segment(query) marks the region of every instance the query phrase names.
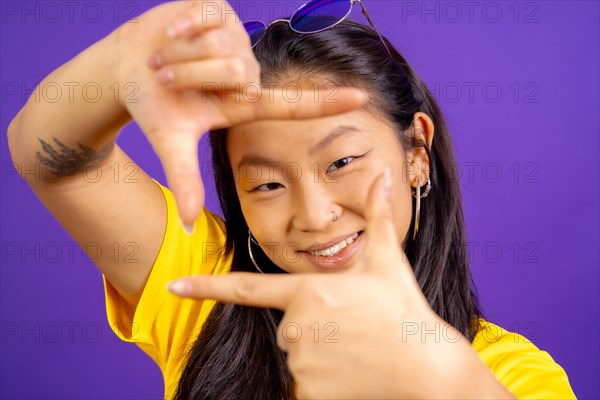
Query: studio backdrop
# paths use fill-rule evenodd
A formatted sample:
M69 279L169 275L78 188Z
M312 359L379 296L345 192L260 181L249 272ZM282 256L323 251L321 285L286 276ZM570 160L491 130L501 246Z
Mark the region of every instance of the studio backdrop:
M424 80L445 112L454 143L466 217L470 263L487 319L530 339L565 368L578 398L599 398L599 333L599 3L595 1L401 1L363 0L380 32L391 40ZM69 86L52 83L34 92L34 88L49 73L116 28L154 6L159 2L102 0L98 1L1 1L1 11L1 235L1 353L0 397L8 399L134 399L161 398L164 384L158 366L134 344L121 343L107 324L101 275L93 263L94 243L85 244L89 257L62 228L17 173L10 159L5 132L10 122L32 94L36 101L55 101L58 96L69 96L70 90L85 91L91 102L99 96L113 96L125 86L97 92L93 82L82 82ZM161 163L134 122L121 132L117 143L151 176L166 185ZM290 14L302 1L237 1L231 3L242 20L260 19L265 22ZM199 145L200 165L207 190L206 207L220 213L212 179L209 152L205 136ZM367 23L356 6L352 19ZM118 244L114 251L129 251L125 244Z

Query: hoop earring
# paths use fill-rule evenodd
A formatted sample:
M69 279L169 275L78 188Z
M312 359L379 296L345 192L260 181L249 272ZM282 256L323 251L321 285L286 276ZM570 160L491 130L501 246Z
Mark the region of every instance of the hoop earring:
M256 241L252 236L250 229L248 231L248 250L250 258L253 264L258 271L262 274L264 274L264 273L258 265L255 260L251 249L251 244L253 241L256 245L260 245Z
M431 188L431 184L430 177L428 176L425 190L423 194L421 194L421 187L419 178L417 176L417 184L415 190L412 194L416 199L415 212L415 218L414 216L415 221L413 235L413 240L415 239L417 234L419 225L420 209L420 202L421 198L427 197Z

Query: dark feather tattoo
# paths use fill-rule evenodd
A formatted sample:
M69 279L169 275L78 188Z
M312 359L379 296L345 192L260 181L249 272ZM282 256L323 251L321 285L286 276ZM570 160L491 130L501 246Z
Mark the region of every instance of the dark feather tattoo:
M83 170L90 165L92 165L104 159L110 152L114 146L113 142L102 149L97 151L87 146L77 143L79 149L74 149L69 147L54 137L53 142L59 147L55 149L52 145L38 137L45 155L42 155L38 150L35 157L51 172L54 177L64 177L71 176Z

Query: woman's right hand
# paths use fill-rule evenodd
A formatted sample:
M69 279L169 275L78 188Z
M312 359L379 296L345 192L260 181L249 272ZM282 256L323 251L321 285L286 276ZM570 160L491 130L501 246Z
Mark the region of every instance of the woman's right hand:
M279 91L260 92L260 67L252 51L249 38L233 9L225 2L183 1L163 4L148 11L133 22L122 25L115 33L118 83L122 86L132 81L138 90L133 99L120 99L144 132L162 162L170 188L174 193L183 225L190 226L201 212L204 196L197 156L197 145L200 138L206 131L260 119L311 118L345 112L360 106L366 101L366 96L357 89L340 89L333 100L325 101L325 96L304 95L296 102L286 101ZM180 30L176 27L183 22L187 29Z

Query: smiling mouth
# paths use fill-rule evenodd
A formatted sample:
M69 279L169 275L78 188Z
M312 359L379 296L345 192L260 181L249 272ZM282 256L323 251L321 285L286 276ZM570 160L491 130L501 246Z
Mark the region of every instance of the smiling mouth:
M345 248L353 243L359 236L364 231L356 232L340 242L335 244L328 248L320 250L314 251L306 251L316 257L318 256L327 257L333 257L339 253Z

